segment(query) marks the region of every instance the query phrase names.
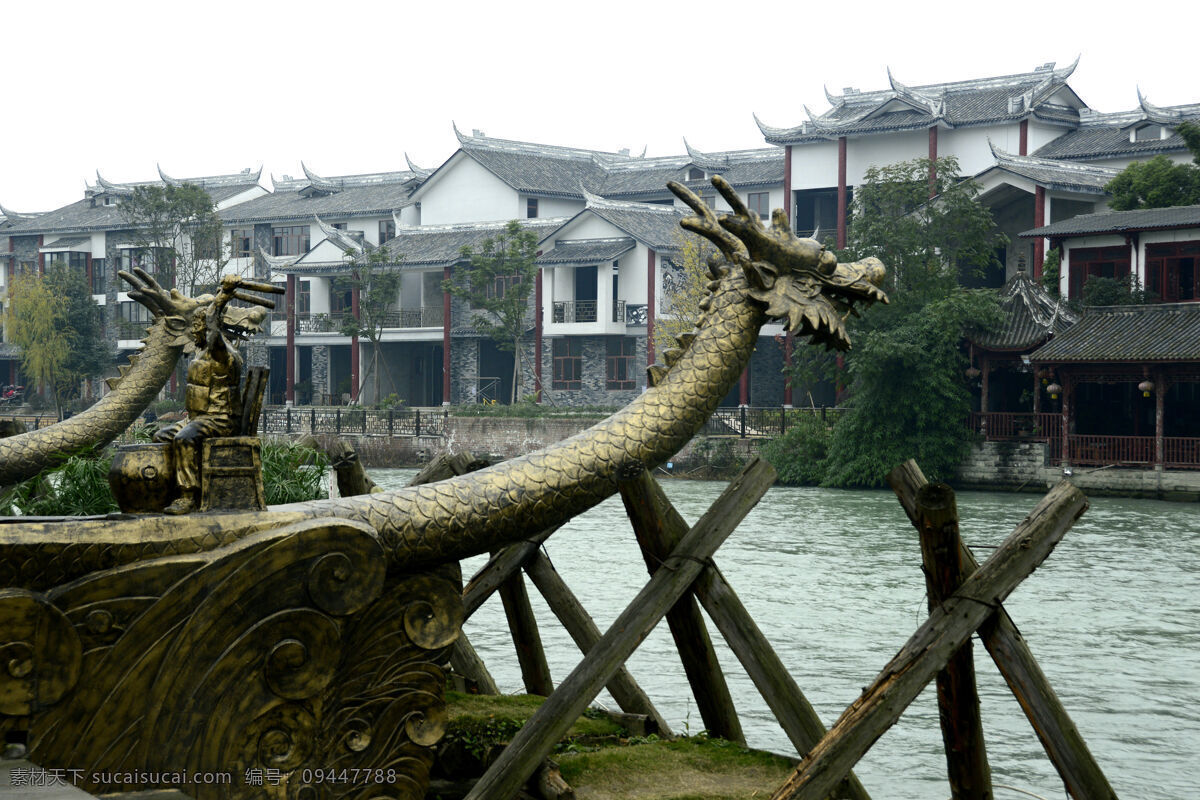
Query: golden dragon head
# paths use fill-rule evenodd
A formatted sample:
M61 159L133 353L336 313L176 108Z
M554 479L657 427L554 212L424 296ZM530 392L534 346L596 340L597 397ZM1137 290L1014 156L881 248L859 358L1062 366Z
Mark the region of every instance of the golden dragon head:
M880 289L885 273L883 263L874 257L851 263L841 263L816 240L796 238L783 209L774 210L769 228L764 226L756 213L750 211L727 181L716 175L711 181L735 212L717 217L701 198L679 183L671 181L667 187L697 213L683 219L680 225L714 242L722 257L708 266L715 279L725 264L740 268L747 278L749 296L764 304L768 316L782 319L787 329L798 335L810 335L813 341L842 351L851 348L844 324L850 314L875 302L888 303L887 295Z

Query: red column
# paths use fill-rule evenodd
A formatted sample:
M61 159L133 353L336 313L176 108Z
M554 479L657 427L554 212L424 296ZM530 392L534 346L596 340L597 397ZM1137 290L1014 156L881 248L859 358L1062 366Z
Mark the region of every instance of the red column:
M837 224L837 249L843 249L846 245L847 187L847 138L843 136L838 138L838 163Z
M928 137L929 181L929 197L932 198L937 194L937 172L936 161L938 157L938 130L936 125L929 127Z
M647 274L647 366L652 365L655 361L654 334L656 297L656 255L654 250L648 249Z
M41 249L44 245L44 235L38 235L38 246L39 250L38 257L38 264L39 274L44 275L44 269L45 255L41 251Z
M543 342L543 269L538 268L535 279L535 335L534 348L535 402L540 403L542 399L542 364Z
M1071 376L1067 375L1061 375L1062 397L1062 451L1062 459L1069 463L1070 458L1071 406L1073 383Z
M1156 370L1153 378L1155 390L1155 464L1161 468L1165 461L1164 438L1165 412L1165 396L1167 389L1165 377L1161 370Z
M90 252L86 254L85 265L85 277L87 284L87 290L89 294L92 294L93 279L93 258Z
M1033 276L1036 282L1041 280L1044 257L1044 239L1039 237L1034 240L1033 246L1034 250L1033 257ZM1034 227L1041 227L1045 225L1045 187L1038 185L1035 190L1035 212Z
M351 354L351 401L357 401L359 397L359 385L360 365L359 342L358 335L353 335L350 342ZM352 305L351 310L354 317L359 319L359 291L357 286L352 289L351 300Z
M443 298L443 406L451 405L451 294L444 290ZM447 285L451 278L451 267L445 266L443 272L443 280Z
M784 337L784 356L785 374L784 405L790 407L793 405L793 394L791 380L791 370L793 363L793 359L794 337L791 331L786 331Z
M739 406L748 406L749 402L749 374L750 368L748 364L740 377L739 384Z
M1028 155L1028 119L1022 119L1019 124L1019 155L1023 156Z
M784 205L783 207L788 220L789 226L794 229L794 221L792 215L792 146L788 144L785 148L784 198L783 199Z
M286 345L285 398L288 403L295 403L295 345L297 278L295 274L287 274L286 279L285 308L286 318Z

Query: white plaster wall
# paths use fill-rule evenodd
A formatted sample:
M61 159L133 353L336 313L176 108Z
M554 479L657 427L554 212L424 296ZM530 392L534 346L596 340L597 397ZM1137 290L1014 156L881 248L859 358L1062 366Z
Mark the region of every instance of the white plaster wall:
M928 156L928 129L916 131L849 139L847 143L847 185L852 186L860 184L866 171L872 166L881 167L900 162ZM836 172L837 162L835 145L833 161L834 177L832 184L822 184L837 186ZM794 185L793 188L805 188Z
M527 212L527 200L531 197L537 197L539 203L538 218L561 217L571 217L586 208L583 200L574 200L563 198L548 198L543 196L519 194L516 213L508 219L526 218Z
M90 249L93 259L102 258L106 258L106 232L98 232L90 234Z
M648 249L639 242L633 250L621 256L619 260L619 287L620 299L624 300L629 304L645 304L647 300L647 271ZM657 288L656 295L661 296L661 288ZM656 254L656 267L661 257Z
M552 248L554 240L560 240L627 237L626 233L605 220L590 213L586 213L559 228L552 236L543 249L548 250Z
M965 176L976 174L996 164L988 143L990 137L992 142L1008 152L1015 153L1019 152L1019 126L1015 124L974 127L950 130L942 129L938 131L938 157L954 156L958 160L960 174ZM928 141L926 131L926 146Z
M398 227L409 227L421 225L422 210L419 204L414 204L402 208L397 216L399 217L399 223Z
M525 216L523 207L518 213L518 193L485 168L467 156L459 154L454 159L420 197L422 225L448 224L465 222L509 220Z
M222 210L230 207L267 194L267 190L261 186L256 185L244 191L226 198L215 205L217 210Z
M1067 129L1061 127L1043 124L1031 119L1028 126L1028 154L1034 154L1037 149L1067 133ZM1009 152L1014 153L1019 153L1018 147L1014 146Z
M792 189L797 190L836 187L838 180L838 144L834 141L792 146Z
M330 312L330 279L326 277L318 277L314 276L309 278L310 284L310 313L315 314L325 313L326 314Z

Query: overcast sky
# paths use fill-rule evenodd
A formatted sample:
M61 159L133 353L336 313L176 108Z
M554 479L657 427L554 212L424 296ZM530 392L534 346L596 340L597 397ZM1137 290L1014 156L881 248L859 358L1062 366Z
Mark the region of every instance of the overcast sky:
M264 167L263 177L300 174L300 160L321 176L405 169L405 152L421 167L436 167L456 149L452 120L466 133L476 128L494 137L616 151L624 147L653 156L683 153L682 137L701 151L765 146L751 113L771 126L793 126L805 119L804 103L818 113L827 108L823 88L886 89L886 67L909 85L1029 71L1044 62L1082 60L1069 83L1090 107L1104 112L1134 108L1137 85L1155 105L1200 102L1195 53L1198 16L1194 2L1131 4L876 2L659 2L655 0L608 0L600 2L279 2L89 2L0 4L0 49L5 113L0 135L0 204L15 211L45 211L82 199L85 180L135 181L156 178L156 164L180 179Z

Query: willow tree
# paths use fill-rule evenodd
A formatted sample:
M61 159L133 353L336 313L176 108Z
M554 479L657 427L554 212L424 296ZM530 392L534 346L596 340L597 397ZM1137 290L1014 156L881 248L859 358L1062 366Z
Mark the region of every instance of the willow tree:
M64 403L77 397L84 391L85 381L101 375L112 362L112 354L103 334L102 312L92 299L83 271L55 263L42 275L32 272L19 273L9 289L5 317L8 341L20 348L22 369L27 380L34 381L51 391L54 404L61 411Z

